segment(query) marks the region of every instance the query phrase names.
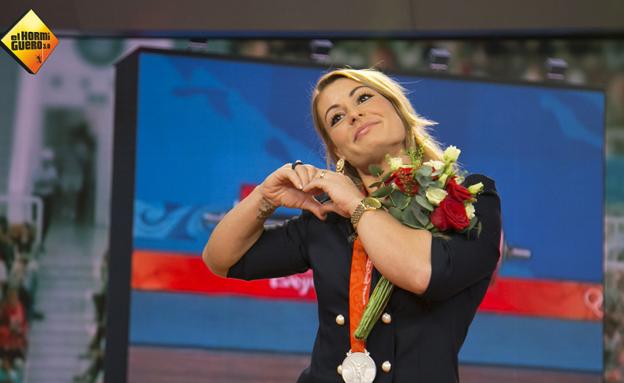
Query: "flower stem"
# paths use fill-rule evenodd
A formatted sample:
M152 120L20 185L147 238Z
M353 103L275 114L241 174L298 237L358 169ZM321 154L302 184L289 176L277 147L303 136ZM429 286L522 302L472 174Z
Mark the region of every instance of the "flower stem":
M374 325L380 317L388 302L393 290L394 285L384 277L382 276L376 286L365 309L361 320L354 334L356 338L362 340L368 337Z

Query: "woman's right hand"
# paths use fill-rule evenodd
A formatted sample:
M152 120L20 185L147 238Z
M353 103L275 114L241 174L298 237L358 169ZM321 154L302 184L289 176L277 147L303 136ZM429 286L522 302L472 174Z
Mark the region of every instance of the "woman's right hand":
M312 194L303 192L301 189L309 182L317 176L322 170L310 165L302 164L298 165L293 169L291 163L287 163L276 170L266 178L260 186L260 192L272 205L300 209L304 209L309 211L323 221L326 217L326 211L321 203L316 200Z

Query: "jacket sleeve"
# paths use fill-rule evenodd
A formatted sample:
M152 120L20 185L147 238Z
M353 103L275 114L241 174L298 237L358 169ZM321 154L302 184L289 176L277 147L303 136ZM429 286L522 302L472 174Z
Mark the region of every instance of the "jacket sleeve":
M431 247L431 276L429 285L422 297L432 301L446 300L477 282L490 276L496 268L500 255L501 225L501 217L500 200L495 187L495 182L491 178L481 175L470 175L465 180L464 184L469 185L480 182L484 183L484 191L478 195L477 200L474 204L475 213L482 225L482 229L478 238L472 232L470 239L464 234L452 234L450 239L433 237Z
M300 216L290 219L279 225L267 226L259 238L237 263L232 266L227 273L227 277L246 280L280 277L304 272L310 268L306 242L307 225L312 214L308 212L303 212Z

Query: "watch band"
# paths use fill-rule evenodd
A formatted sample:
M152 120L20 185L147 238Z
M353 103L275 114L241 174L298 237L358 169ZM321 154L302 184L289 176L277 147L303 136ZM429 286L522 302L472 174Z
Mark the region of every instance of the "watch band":
M350 218L352 225L355 229L364 212L371 210L375 210L381 207L381 203L377 199L369 197L366 197L361 201L352 214Z
M361 217L365 211L366 207L365 206L361 201L357 206L353 213L351 215L350 219L353 227L355 228Z

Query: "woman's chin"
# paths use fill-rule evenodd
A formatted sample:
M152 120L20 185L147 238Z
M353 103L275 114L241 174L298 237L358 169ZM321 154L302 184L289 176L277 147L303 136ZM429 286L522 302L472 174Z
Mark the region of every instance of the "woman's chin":
M385 156L386 154L399 153L404 146L403 141L399 140L389 140L386 136L367 134L356 141L356 144L361 148L361 152L370 154L372 157Z

